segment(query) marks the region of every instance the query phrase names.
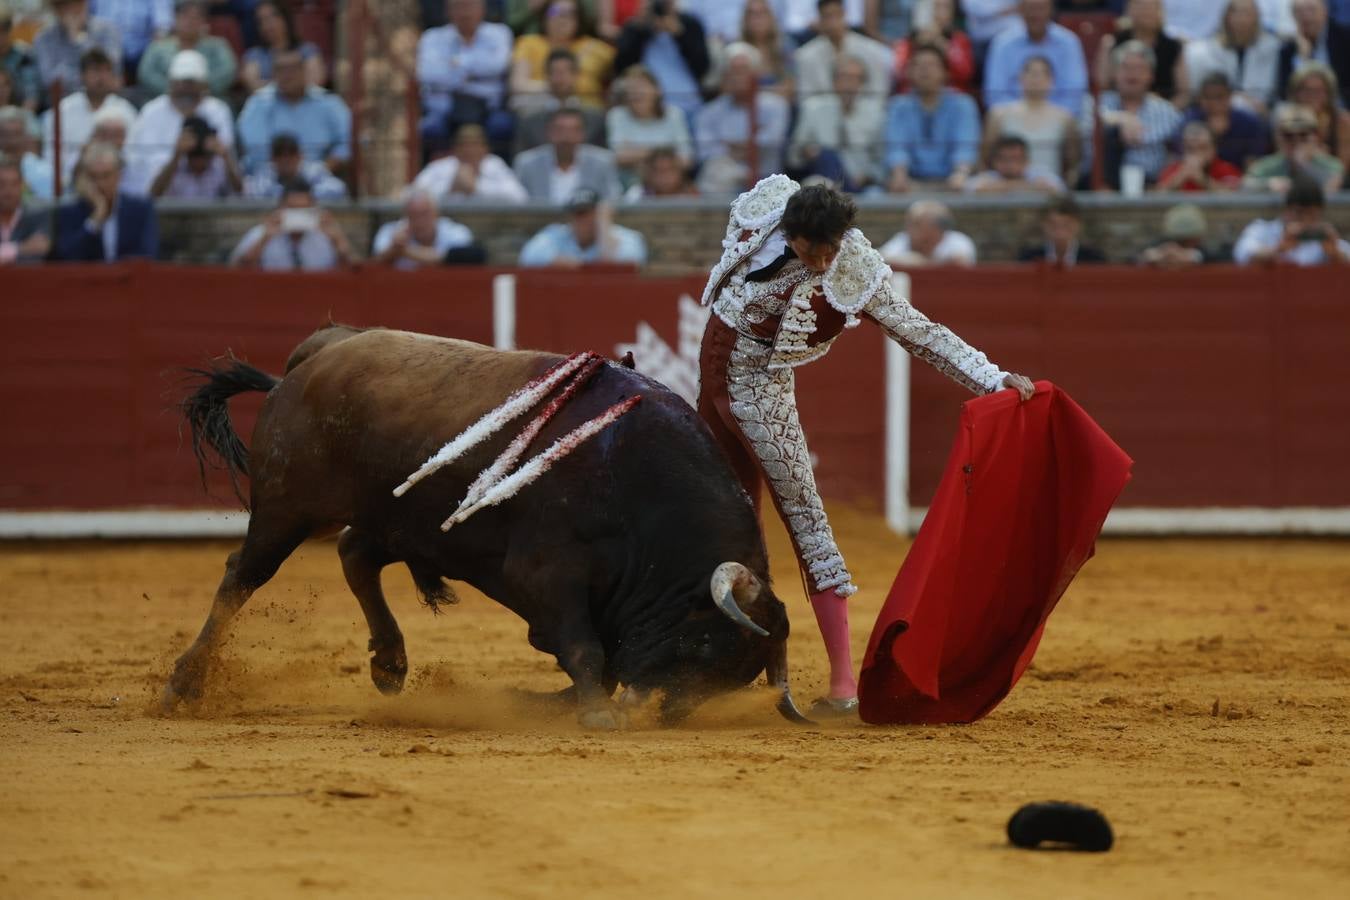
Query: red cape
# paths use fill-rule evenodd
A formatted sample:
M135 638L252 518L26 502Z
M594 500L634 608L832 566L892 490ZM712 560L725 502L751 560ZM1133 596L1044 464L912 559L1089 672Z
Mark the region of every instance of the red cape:
M1038 381L1034 398L1022 404L1010 389L972 400L963 405L959 431L936 495L874 627L862 667L859 691L861 717L870 724L972 722L989 713L1010 691L1032 659L1048 616L1080 567L1093 555L1095 541L1108 511L1128 481L1132 460L1060 388Z

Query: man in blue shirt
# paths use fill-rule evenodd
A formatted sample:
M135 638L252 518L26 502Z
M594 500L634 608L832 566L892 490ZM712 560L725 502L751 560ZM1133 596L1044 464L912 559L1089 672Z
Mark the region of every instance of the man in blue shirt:
M1020 0L1018 8L1023 23L1008 28L997 35L991 43L986 57L983 87L985 103L991 106L1017 99L1020 95L1019 74L1026 60L1033 56L1045 57L1050 63L1055 77L1055 87L1049 99L1076 116L1079 112L1088 84L1086 63L1081 42L1073 32L1053 22L1052 0Z
M237 130L245 171L254 173L269 160L272 141L278 134L287 133L298 136L303 158L325 163L331 171L338 171L350 158L351 114L341 98L321 88L307 85L303 57L298 48L277 53L275 59L273 84L261 88L249 98L239 116Z
M712 66L704 27L698 18L677 9L678 4L672 0L646 0L642 11L625 22L617 41L614 72L622 72L632 65L640 63L652 73L661 89L664 101L679 108L692 118L698 111L702 101L700 83Z
M889 191L899 193L910 190L914 181L941 182L948 187L959 190L977 163L980 140L980 119L976 104L969 96L946 87L947 69L945 54L933 44L920 44L913 49L908 65L908 78L914 92L892 98L888 106L885 140Z
M114 24L120 32L124 68L129 73L135 73L140 59L152 40L168 35L174 23L174 0L92 0L91 12L94 17Z
M569 222L548 225L529 240L520 251L519 264L523 267L559 266L572 268L592 263L631 264L642 266L646 262L647 250L643 236L639 232L611 223L611 209L607 206L601 207L598 194L590 188L576 190L567 206Z
M485 8L483 0L447 0L448 25L426 30L419 40L417 52L417 76L421 89L423 116L420 127L423 138L434 143L445 142L463 124L487 125L492 137L499 137L490 118L503 115L501 108L514 40L510 29L502 24L484 22Z

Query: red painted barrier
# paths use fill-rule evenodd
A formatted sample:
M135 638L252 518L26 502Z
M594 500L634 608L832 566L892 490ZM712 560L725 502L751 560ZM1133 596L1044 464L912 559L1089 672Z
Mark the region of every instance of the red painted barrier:
M1136 460L1135 477L1120 506L1350 506L1350 363L1350 311L1337 270L1246 270L1223 268L1168 274L1107 267L1063 272L1029 268L915 272L913 293L918 306L981 348L1004 367L1061 384ZM373 268L327 275L284 275L139 264L124 266L10 268L0 278L0 509L203 506L194 460L180 436L174 404L184 390L174 370L231 351L277 373L294 345L328 318L359 325L384 325L492 342L491 271L461 269L402 274ZM699 328L696 303L679 304L681 293L697 298L702 279L649 279L623 273L535 271L518 272L516 332L519 346L617 354L617 344L638 344L639 367L664 359L692 365ZM847 332L826 359L797 372L802 416L827 496L881 506L883 479L884 340L873 326ZM921 364L914 365L910 499L923 506L937 483L964 392ZM236 423L246 436L258 401L240 398ZM216 483L215 502L229 506L229 492Z

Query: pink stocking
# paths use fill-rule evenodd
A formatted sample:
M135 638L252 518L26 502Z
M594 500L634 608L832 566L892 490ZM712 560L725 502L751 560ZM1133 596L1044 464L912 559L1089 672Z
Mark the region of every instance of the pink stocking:
M811 595L810 600L824 643L830 663L830 697L834 699L850 699L856 697L857 687L853 672L849 636L847 600L837 595L832 588Z

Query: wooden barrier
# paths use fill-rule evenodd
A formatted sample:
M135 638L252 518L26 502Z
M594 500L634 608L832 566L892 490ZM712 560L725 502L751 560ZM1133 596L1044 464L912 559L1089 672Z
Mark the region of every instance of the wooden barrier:
M1006 368L1057 382L1076 398L1136 460L1136 476L1121 502L1124 507L1350 507L1350 363L1350 308L1337 270L1218 268L1171 274L1116 268L1058 270L1011 268L914 273L916 305L961 334ZM460 270L402 273L370 268L325 275L282 275L140 264L121 266L14 268L4 271L0 318L0 403L6 426L0 434L0 510L231 506L229 491L213 480L213 501L206 501L174 407L183 390L178 370L230 351L278 374L293 346L326 320L406 328L492 343L492 270ZM617 356L620 345L634 345L640 368L666 367L678 380L694 365L703 312L694 301L702 287L698 279L647 279L632 273L533 271L517 273L516 330L518 346L565 351L586 348ZM884 339L868 324L843 336L828 358L798 372L802 416L827 496L880 507L883 483ZM919 363L913 370L911 500L921 507L931 495L946 456L963 391ZM257 397L238 402L235 422L247 436Z

